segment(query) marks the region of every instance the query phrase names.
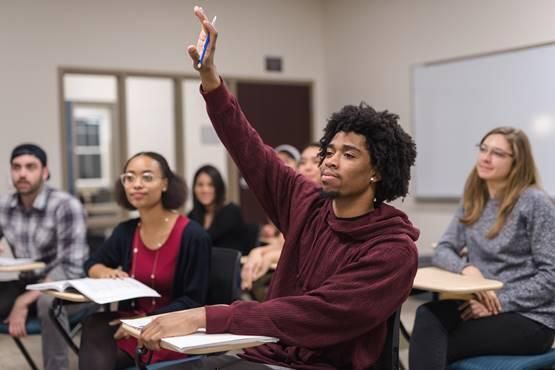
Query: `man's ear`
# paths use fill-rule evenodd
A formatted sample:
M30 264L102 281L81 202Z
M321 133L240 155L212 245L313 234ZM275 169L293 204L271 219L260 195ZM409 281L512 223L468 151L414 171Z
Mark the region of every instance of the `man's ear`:
M378 173L376 172L371 175L370 180L371 183L375 183L381 181L381 175Z
M46 167L43 167L42 173L42 177L43 181L46 181L50 179L50 175L48 167L44 166Z

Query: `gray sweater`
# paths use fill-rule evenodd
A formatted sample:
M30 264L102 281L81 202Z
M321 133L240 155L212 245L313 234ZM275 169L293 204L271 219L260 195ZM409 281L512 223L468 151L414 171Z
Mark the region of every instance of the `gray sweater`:
M521 195L500 233L494 239L487 239L486 235L495 222L500 202L492 198L488 201L480 218L472 226L463 225L459 220L463 213L462 206L457 210L451 223L439 242L433 258L433 264L449 271L460 273L465 266L472 265L478 268L486 278L501 280L505 286L497 292L503 312L515 312L555 329L555 205L546 193L536 188L528 188ZM468 262L459 257L459 252L466 246L468 250Z

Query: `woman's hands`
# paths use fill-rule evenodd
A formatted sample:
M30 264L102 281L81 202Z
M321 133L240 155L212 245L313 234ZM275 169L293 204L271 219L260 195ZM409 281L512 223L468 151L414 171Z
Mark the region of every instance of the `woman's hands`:
M113 279L130 277L127 272L117 269L113 269L101 264L95 264L90 268L88 272L88 276L92 278L113 278Z
M488 291L483 291L474 293L475 299L470 300L461 306L462 313L461 316L464 320L499 314L502 310L501 304L496 294L493 290ZM470 265L462 270L461 274L468 276L472 276L484 278L479 269L474 266ZM482 309L484 309L490 314L485 315Z

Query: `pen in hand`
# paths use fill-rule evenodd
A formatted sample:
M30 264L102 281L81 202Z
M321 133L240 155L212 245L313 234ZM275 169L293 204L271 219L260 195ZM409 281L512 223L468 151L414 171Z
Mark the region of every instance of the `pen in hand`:
M207 49L208 46L210 42L210 32L208 32L207 35L201 54L200 58L196 67L200 69L202 66ZM217 18L215 15L211 23L213 25L215 25L216 19Z

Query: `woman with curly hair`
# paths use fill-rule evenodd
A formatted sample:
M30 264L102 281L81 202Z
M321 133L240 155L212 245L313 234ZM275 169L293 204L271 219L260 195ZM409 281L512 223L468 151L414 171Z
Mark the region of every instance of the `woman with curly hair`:
M499 290L478 293L468 301L447 300L428 303L418 308L410 346L410 370L444 370L448 364L464 358L485 355L526 355L543 353L552 347L555 330L555 254L553 248L555 244L555 204L538 185L538 174L528 138L523 131L509 127L499 127L488 132L479 143L477 160L466 181L462 205L458 208L451 223L438 244L433 259L434 264L444 269L465 275L484 277L502 281L504 286ZM460 253L466 246L469 260L461 258Z

